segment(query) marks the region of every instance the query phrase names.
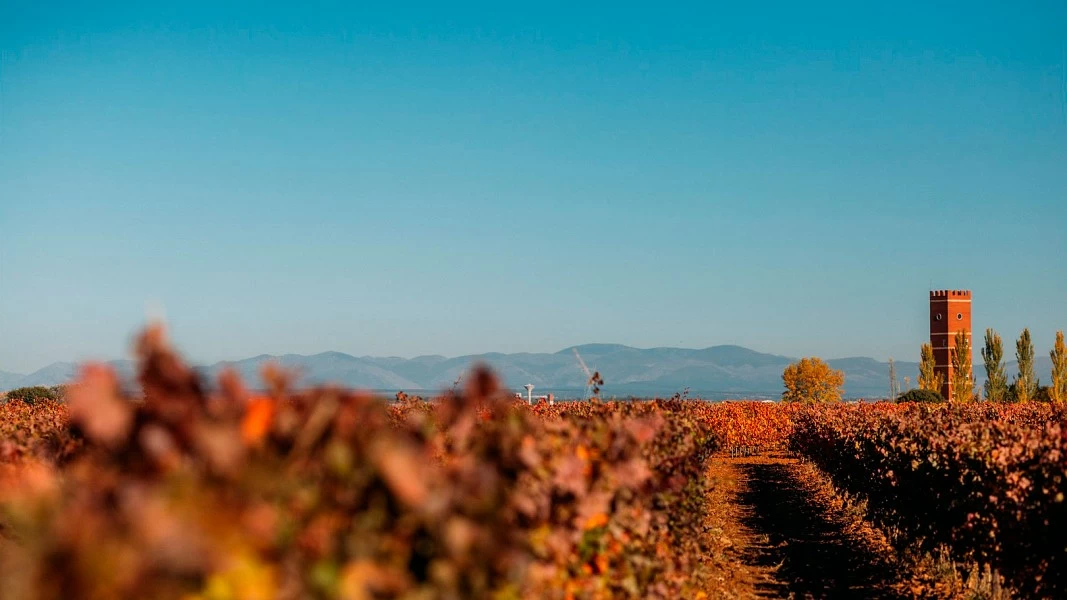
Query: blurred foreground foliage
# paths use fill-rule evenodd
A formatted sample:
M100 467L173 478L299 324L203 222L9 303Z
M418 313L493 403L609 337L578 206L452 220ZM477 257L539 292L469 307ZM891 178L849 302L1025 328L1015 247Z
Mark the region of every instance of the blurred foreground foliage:
M138 342L142 398L124 396L114 372L104 366L87 366L69 391L67 407L42 402L29 414L6 415L25 432L3 432L5 457L0 473L0 586L4 598L173 598L215 600L285 598L525 598L699 597L713 585L704 562L707 536L700 526L705 498L704 463L717 443L698 415L676 400L645 403L586 403L573 408L518 405L487 370L474 371L463 390L433 401L388 403L364 393L333 389L292 392L285 372L267 371L268 395L252 395L232 372L223 375L212 393L168 347L160 329L149 329ZM30 409L10 402L4 411Z

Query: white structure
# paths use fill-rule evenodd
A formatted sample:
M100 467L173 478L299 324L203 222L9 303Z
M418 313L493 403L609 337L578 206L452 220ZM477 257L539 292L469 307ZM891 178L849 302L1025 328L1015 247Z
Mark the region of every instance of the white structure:
M536 387L532 384L527 384L523 387L526 389L527 393L527 399L528 403L532 403L532 390Z
M539 402L543 400L550 404L554 404L554 394L543 394L536 396L527 395L527 402L532 404L535 400ZM515 399L520 400L524 398L521 393L516 392L514 395Z

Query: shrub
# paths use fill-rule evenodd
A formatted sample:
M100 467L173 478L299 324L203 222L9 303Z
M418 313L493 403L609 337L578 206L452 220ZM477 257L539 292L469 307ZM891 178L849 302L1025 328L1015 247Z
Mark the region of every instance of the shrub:
M897 398L898 403L912 402L919 403L940 403L945 401L940 392L921 389L912 389Z
M65 396L65 386L54 386L50 387L42 386L21 387L6 393L5 398L9 401L17 400L29 404L35 404L36 402L48 400L53 401L62 401Z

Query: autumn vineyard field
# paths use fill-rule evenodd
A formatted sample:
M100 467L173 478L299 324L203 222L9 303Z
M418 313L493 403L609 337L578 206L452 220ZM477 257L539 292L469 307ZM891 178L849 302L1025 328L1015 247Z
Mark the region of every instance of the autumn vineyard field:
M139 342L141 394L127 396L107 367L86 367L65 401L0 404L0 598L156 598L236 600L279 598L414 599L451 598L683 598L826 597L1067 598L1067 430L1064 410L1048 404L942 406L886 403L813 405L669 400L524 405L515 402L488 371L475 371L456 392L428 401L416 398L380 399L354 390L291 390L284 372L265 373L269 392L252 394L233 374L207 386L169 350L158 331L148 331Z

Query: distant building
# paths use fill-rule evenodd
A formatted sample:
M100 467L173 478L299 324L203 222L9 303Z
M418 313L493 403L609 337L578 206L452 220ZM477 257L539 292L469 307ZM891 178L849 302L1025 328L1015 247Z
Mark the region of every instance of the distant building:
M524 397L522 393L515 392L514 397L517 400L521 400L526 399L528 403L535 404L540 401L545 401L549 404L554 404L554 394L552 393L537 395L529 395Z
M972 335L972 295L970 290L937 290L930 292L930 338L935 360L935 372L942 374L943 380L941 393L947 401L953 400L952 378L953 374L952 359L955 349L955 335L963 330L972 349L972 359L974 346Z

